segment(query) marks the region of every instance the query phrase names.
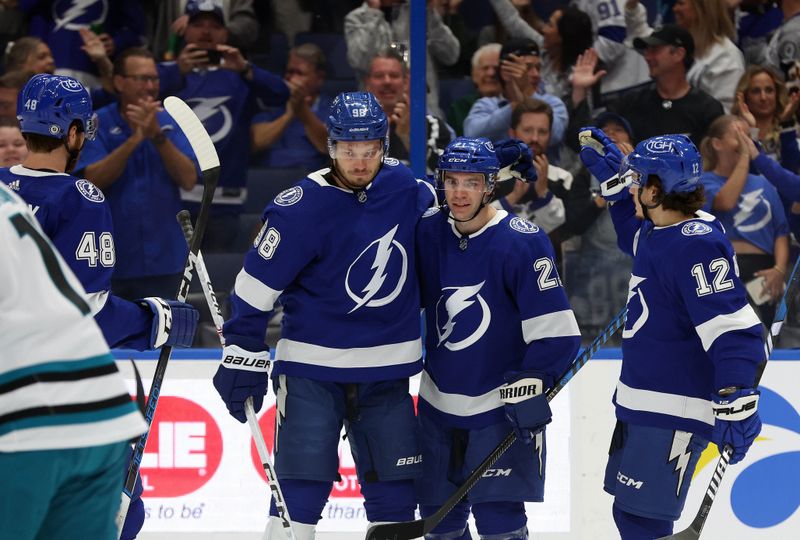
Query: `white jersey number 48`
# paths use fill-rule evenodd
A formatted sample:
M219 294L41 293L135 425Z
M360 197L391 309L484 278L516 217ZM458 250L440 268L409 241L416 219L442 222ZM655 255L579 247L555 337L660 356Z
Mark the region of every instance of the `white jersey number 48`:
M86 260L90 267L96 267L98 262L105 267L114 267L116 258L113 237L110 232L104 232L99 234L99 239L96 239L95 231L86 231L83 235L76 250L75 255L77 260Z

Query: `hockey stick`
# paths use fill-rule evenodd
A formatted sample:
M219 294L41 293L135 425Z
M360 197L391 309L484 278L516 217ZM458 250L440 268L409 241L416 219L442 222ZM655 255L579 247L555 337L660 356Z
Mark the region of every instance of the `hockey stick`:
M185 301L187 296L194 269L197 261L197 257L205 230L215 190L219 179L220 165L216 150L205 128L189 106L179 98L171 96L164 99L164 107L181 129L190 143L199 164L204 185L202 200L198 214L196 231L192 238L190 249L176 297L178 301ZM153 377L144 415L149 428L139 439L133 452L122 494L120 508L116 519L119 535L122 529L139 472L143 455L156 409L168 362L173 348L167 345L162 347Z
M276 507L288 540L295 540L291 524L291 519L278 481L276 472L270 460L268 451L254 409L251 396L245 402L245 412L249 426L273 496L275 500ZM205 265L202 253L197 252L197 272L207 304L216 328L221 343L224 347L224 339L222 331L224 320ZM188 244L193 237L193 229L189 212L184 210L177 214L177 219L181 226Z
M516 434L512 431L483 461L454 493L442 505L436 512L429 517L413 521L373 525L367 531L366 540L409 540L422 537L434 529L439 522L451 511L482 477L485 472L489 469L516 440ZM547 394L548 402L554 398L607 340L625 324L627 308L623 308L608 325L572 363L567 370L558 380Z
M733 452L732 446L726 445L723 449L696 516L687 528L677 533L657 539L660 540L675 539L680 540L694 540L699 538L711 509L717 493ZM787 299L796 288L800 274L798 270L800 266L800 258L799 256L794 265L785 290L777 307L774 319L766 337L764 345L766 354L764 362L759 367L754 387L758 386L767 361L773 350L773 339L779 335L787 314Z

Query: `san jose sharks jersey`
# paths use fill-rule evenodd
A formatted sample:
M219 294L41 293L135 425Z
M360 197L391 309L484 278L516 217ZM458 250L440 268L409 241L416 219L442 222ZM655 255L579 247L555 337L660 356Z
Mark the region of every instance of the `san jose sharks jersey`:
M729 211L713 211L723 225L729 239L747 241L767 253L774 254L775 238L790 234L783 204L775 187L760 175L749 174L738 200L736 208ZM727 179L712 172L705 172L700 179L706 191L706 205L703 210L711 212L714 199Z
M556 268L553 248L545 232L531 222L501 210L480 230L468 236L462 236L444 211L433 209L420 222L417 237L418 263L426 325L425 364L419 391L419 407L449 425L464 428L478 428L505 420L499 389L507 372L534 371L543 375L545 386L550 387L575 357L580 343L580 333Z
M421 352L418 286L415 277L414 231L418 218L435 198L430 184L415 180L410 169L387 157L381 170L368 188L357 193L337 187L328 181L329 169L318 170L277 196L266 208L262 217L264 224L237 277L232 302L232 317L224 326L225 341L251 351L265 350L264 336L269 314L278 299L283 307L282 332L276 347L273 374L284 374L337 382L366 382L407 377L421 370Z
M216 148L221 164L219 184L214 199L214 204L227 206L237 211L246 198L245 188L247 167L250 160L250 125L252 117L258 112L258 99L264 106L284 106L289 96L288 88L281 78L257 67L253 66L253 81L248 81L237 72L220 68L192 71L183 76L175 62L159 63L162 94L169 93L182 98L193 110L203 124ZM193 203L199 203L202 198L202 184L198 183L193 190L180 192L184 200Z
M765 351L761 336L761 323L746 298L746 291L739 278L734 252L719 221L707 212L698 211L694 217L670 226L657 227L650 221L636 218L632 198L612 204L610 211L617 230L620 247L634 258L627 304L628 314L623 336L623 354L622 371L614 398L617 418L630 423L692 432L710 440L714 422L710 397L719 390L728 386L753 387L758 364L765 360Z
M8 168L0 168L0 180L25 200L45 232L79 280L88 294L89 305L110 347L128 347L142 350L148 348L152 317L150 312L133 303L110 294L110 283L116 261L111 213L103 193L88 180L77 178L68 174L34 170L18 165Z
M54 248L23 201L0 183L0 333L0 448L0 452L11 452L93 446L131 439L145 431L146 425L131 399L100 331L92 319L88 302L80 283Z

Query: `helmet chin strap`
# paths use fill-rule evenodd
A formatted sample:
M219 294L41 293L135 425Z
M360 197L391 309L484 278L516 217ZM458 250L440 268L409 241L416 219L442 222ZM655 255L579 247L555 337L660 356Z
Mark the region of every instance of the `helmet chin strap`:
M638 201L641 206L644 219L652 221L652 220L649 216L648 210L652 210L662 205L663 200L663 196L659 197L658 201L657 203L648 205L643 201L642 196L643 189L641 188L637 190L637 195Z

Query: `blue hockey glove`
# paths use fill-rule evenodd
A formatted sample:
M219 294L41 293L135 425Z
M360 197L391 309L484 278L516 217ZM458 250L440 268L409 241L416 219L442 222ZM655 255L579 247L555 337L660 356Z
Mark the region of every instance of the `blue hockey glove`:
M264 396L267 392L269 360L269 351L250 352L235 345L224 346L221 364L213 379L214 386L224 401L229 412L233 417L243 423L247 422L244 410L244 403L248 397L252 396L254 409L257 413L262 405Z
M199 312L189 304L157 297L148 297L137 301L138 304L149 309L153 314L153 318L149 342L150 348L155 349L167 345L177 347L191 347L199 318Z
M528 444L538 432L542 431L551 420L552 414L549 404L544 393L544 382L541 374L533 372L510 372L505 375L506 384L500 386L501 401L505 404L505 416L511 424L518 438L525 443Z
M500 170L498 174L498 181L504 181L511 178L523 180L530 183L535 182L537 178L537 173L533 163L533 155L528 145L518 139L509 138L498 142L495 146L495 152L498 159Z
M734 464L740 461L745 457L746 453L761 430L762 424L757 409L760 391L746 387L724 397L717 394L712 395L712 407L715 418L715 423L712 435L712 441L717 444L721 453L725 446L730 446L734 449L729 463Z
M630 195L628 189L631 183L630 176L620 179L619 174L622 161L624 157L616 145L607 137L603 131L595 127L583 127L579 133L579 142L581 146L580 157L585 166L600 182L600 193L607 201L615 201L625 199Z

